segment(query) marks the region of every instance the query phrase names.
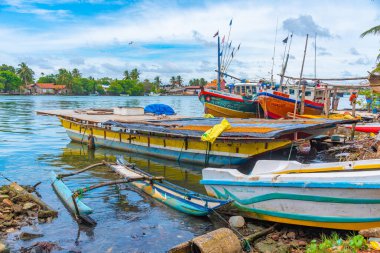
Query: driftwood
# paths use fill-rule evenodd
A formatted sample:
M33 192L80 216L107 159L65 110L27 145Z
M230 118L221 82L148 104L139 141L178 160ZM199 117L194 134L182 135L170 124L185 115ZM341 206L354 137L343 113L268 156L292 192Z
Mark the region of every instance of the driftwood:
M35 196L27 191L22 187L16 183L14 182L10 184L10 190L16 193L17 194L25 195L26 196L33 201L39 205L45 210L47 211L54 212L55 214L59 214L49 206L36 196Z
M274 230L277 225L278 224L274 224L274 225L266 229L262 230L258 232L245 237L244 237L243 241L244 240L248 242L252 242L258 239L259 238L264 236L274 231Z

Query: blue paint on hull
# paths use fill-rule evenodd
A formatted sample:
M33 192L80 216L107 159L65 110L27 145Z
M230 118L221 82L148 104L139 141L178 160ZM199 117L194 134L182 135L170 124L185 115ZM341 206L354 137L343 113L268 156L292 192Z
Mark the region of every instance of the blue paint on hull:
M206 156L204 154L188 152L182 150L182 152L178 151L160 148L143 146L111 140L104 140L103 138L99 138L95 137L95 145L131 152L158 157L166 159L175 160L180 162L204 165ZM249 161L251 158L247 158L233 157L217 155L210 154L209 156L208 165L213 166L218 166L239 165L243 164ZM87 136L67 130L68 136L74 141L87 143Z

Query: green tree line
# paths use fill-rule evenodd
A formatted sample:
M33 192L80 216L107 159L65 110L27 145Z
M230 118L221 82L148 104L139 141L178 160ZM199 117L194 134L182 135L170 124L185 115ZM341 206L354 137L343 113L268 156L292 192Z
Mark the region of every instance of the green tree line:
M75 68L72 71L64 68L59 69L57 73L45 75L43 72L37 81L34 77L35 75L33 70L28 67L26 63L20 63L17 68L9 65L3 64L0 67L0 91L8 93L17 92L23 93L27 85L32 84L36 81L38 83L53 83L59 85L65 85L69 92L69 94L76 95L85 95L97 93L102 95L106 94L113 95L117 95L124 94L134 96L144 95L151 92L156 93L162 93L166 91L162 88L162 81L158 75L151 81L148 79L140 80L140 72L136 67L130 71L126 69L123 73L123 77L121 80L105 77L96 79L92 77L83 77L79 69ZM170 79L170 83L172 88L183 86L183 78L179 75ZM193 79L189 81L189 85L199 85L203 86L207 83L203 77L199 79Z

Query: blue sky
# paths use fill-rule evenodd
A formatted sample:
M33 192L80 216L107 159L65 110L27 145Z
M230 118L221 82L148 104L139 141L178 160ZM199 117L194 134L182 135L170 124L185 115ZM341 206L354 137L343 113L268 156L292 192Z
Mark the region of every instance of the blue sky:
M32 67L38 77L41 72L47 74L55 72L60 68L77 68L86 76L121 78L123 70L137 67L142 73L142 78L152 78L158 74L165 82L173 75L182 75L185 80L203 77L209 80L215 78L216 58L216 40L211 36L219 29L221 37L228 34L229 22L233 19L231 33L232 47L241 46L229 69L230 74L249 79L267 77L271 69L276 26L278 18L278 31L274 72L279 73L284 48L281 42L290 32L294 33L288 70L288 74L299 76L306 33L313 35L317 32L317 75L321 77L344 76L364 76L375 64L376 56L380 47L380 37L371 36L363 39L359 38L360 34L367 29L380 23L380 0L344 1L202 1L169 0L159 1L89 0L2 0L0 4L0 63L16 65L23 61ZM305 75L314 75L314 38L310 38L306 59Z

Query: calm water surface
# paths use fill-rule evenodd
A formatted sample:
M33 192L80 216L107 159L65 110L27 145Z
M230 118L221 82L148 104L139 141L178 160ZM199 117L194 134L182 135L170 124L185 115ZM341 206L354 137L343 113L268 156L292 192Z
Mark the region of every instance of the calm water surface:
M87 108L107 108L115 106L145 106L152 103L164 103L173 107L177 113L183 115L200 116L204 113L202 106L196 97L71 97L49 96L0 96L0 172L12 180L20 183L33 185L40 181L42 182L38 189L44 201L59 211L59 217L49 224L41 224L37 226L22 228L26 231L44 234L44 237L25 242L17 240L11 235L8 241L14 251L20 248L29 246L38 241L50 241L58 243L62 248L62 252L74 251L91 252L163 252L175 245L212 229L213 225L208 219L191 217L173 210L128 188L120 189L116 187L101 188L85 196L84 201L96 211L92 216L98 223L95 228L87 228L78 225L59 200L50 184L49 172L53 171L60 173L76 170L104 159L114 161L116 155L123 155L128 160L135 163L141 168L155 175L162 175L171 181L202 193L204 188L199 185L200 175L200 168L184 166L174 162L165 161L155 158L100 148L90 153L85 146L71 142L56 117L37 116L35 110ZM118 178L104 167L75 176L66 181L69 187L73 189ZM8 183L0 174L0 184Z

